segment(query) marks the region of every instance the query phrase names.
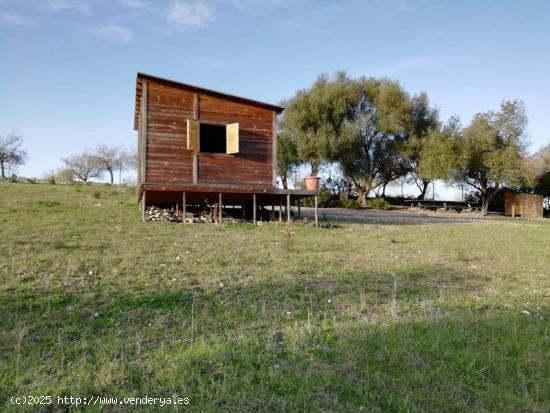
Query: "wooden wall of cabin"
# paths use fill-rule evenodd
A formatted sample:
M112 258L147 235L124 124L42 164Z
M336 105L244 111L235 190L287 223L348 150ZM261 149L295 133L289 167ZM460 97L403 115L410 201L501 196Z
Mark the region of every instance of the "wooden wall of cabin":
M195 92L148 81L147 104L147 113L146 182L170 182L193 183L193 157L197 155L197 183L244 184L273 187L274 174L273 167L273 130L274 114L272 110L249 105L204 94L198 94L198 110L195 114ZM196 118L200 121L219 124L239 123L240 133L239 153L234 155L194 153L187 150L187 140L186 119Z

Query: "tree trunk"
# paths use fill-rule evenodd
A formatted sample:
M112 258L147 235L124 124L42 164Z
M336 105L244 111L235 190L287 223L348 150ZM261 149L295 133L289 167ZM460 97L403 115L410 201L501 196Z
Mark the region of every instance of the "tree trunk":
M416 198L419 200L424 200L425 198L430 181L422 181L422 185L421 186L417 185L419 188L421 192L419 196Z
M286 176L281 176L281 180L283 187L284 190L288 189L287 178Z
M359 203L363 206L366 206L367 202L366 201L367 192L366 187L357 185L356 191L357 189L358 199Z
M385 198L386 194L386 186L387 186L386 182L383 186L382 191L382 197Z
M5 161L0 161L1 173L1 178L5 178L4 162Z
M114 182L114 176L113 171L112 169L108 169L108 171L110 175L110 180L111 186Z

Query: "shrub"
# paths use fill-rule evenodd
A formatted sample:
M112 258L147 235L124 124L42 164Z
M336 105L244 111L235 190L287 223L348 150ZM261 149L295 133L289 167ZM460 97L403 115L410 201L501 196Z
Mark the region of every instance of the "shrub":
M349 209L360 209L361 207L361 203L354 199L345 199L341 201L342 208L343 207Z
M56 184L56 180L54 175L49 175L47 178L47 182L52 185L55 185Z
M93 193L93 197L96 199L100 199L102 195L103 194L99 191L94 191Z
M375 198L370 200L369 199L368 204L367 204L369 208L377 210L387 210L390 208L390 204L383 198Z
M318 206L321 207L326 207L331 206L332 196L332 194L327 190L323 188L320 188L318 197ZM309 197L304 199L302 205L308 207L314 207L314 199L313 197Z

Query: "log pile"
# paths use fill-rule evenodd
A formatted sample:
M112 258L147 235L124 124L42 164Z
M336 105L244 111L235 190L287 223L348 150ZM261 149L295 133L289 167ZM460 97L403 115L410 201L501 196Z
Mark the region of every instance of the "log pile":
M153 206L146 207L145 216L146 221L152 221L169 222L182 223L183 219L183 212L178 208L161 208ZM186 210L186 223L194 224L195 223L218 223L219 211L217 205L212 205L197 211ZM230 223L243 222L243 220L236 219L228 215L224 212L222 215L222 223Z

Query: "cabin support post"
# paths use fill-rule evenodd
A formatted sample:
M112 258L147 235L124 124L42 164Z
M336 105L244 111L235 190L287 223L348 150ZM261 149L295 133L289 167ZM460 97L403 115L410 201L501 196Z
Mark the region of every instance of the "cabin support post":
M282 213L283 209L282 204L282 197L280 197L279 214L279 223L283 222L282 221Z
M143 190L142 201L141 200L141 205L142 221L145 221L146 209L146 190Z
M315 206L314 210L315 222L315 226L318 227L318 195L315 195L314 206Z
M253 197L253 224L255 225L257 224L256 209L256 195L254 192Z
M287 201L286 205L287 217L287 224L290 224L291 220L290 202L290 194L287 194Z
M272 199L271 208L271 212L270 221L274 221L275 219L275 215L274 202Z
M245 204L246 206L246 201L243 201L242 206L242 216L244 220L246 217L246 211Z
M222 194L220 191L219 196L219 224L222 224L222 207Z
M297 199L297 213L299 218L301 218L301 200L299 199Z
M515 204L513 204L512 207L512 218L515 218Z
M182 224L186 224L186 193L187 192L183 191L182 198Z

